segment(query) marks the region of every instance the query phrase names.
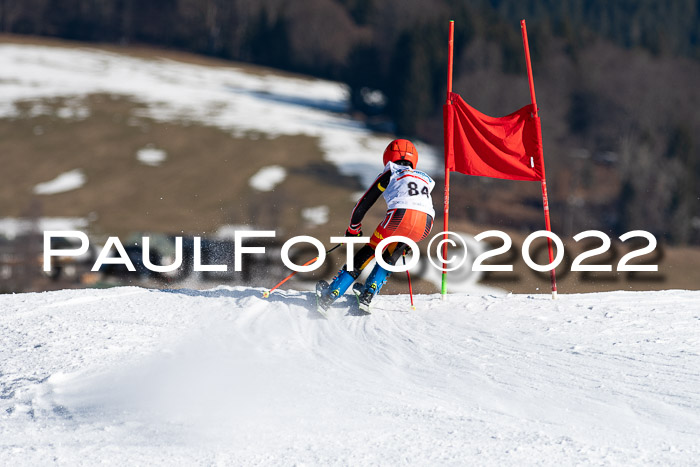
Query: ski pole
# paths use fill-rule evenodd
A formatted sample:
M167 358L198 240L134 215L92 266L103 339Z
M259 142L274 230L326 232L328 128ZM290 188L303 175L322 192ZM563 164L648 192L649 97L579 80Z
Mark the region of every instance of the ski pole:
M270 290L263 292L263 298L268 298L271 292L272 292L278 288L291 278L298 273L298 271L294 271L273 287ZM306 262L303 266L306 266L316 261L320 257L317 256ZM341 246L343 244L339 244L326 251L326 255L330 253Z
M410 273L407 269L406 272L408 280L409 292L411 304L411 308L412 310L416 310L416 308L414 304L411 279ZM405 258L406 254L404 250L403 257L403 261L404 267L406 264L406 260Z

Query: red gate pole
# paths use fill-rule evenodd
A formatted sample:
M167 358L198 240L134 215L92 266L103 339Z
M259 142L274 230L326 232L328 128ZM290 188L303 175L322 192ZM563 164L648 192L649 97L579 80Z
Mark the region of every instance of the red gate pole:
M529 47L525 19L521 20L521 30L525 53L531 100L534 110L534 117L538 117L538 111L535 94L534 84ZM550 215L548 203L548 199L545 174L544 161L542 161L542 179L541 184L546 231L551 232ZM554 267L550 271L552 291L552 298L556 300L557 294L556 277ZM547 240L550 265L554 260L552 245L552 241L548 236Z
M445 261L447 257L449 206L449 197L450 169L447 164L448 154L453 153L452 142L452 136L450 133L445 144L445 177L444 200L443 244L442 253L443 260L442 267L442 285L441 289L442 299L445 300L447 293L447 274ZM446 105L451 105L450 95L452 91L453 57L454 31L454 22L452 19L449 23L448 58L447 90ZM447 114L447 119L452 118L452 114L450 110Z

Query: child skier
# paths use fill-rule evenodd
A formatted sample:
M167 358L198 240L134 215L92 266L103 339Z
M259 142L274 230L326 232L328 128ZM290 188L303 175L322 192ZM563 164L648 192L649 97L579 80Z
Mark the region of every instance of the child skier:
M391 236L405 236L417 242L427 237L432 229L434 214L431 195L435 183L426 173L416 170L418 155L416 148L410 141L403 139L396 139L389 144L383 154L384 170L377 178L357 203L351 215L350 224L346 231L346 236L362 236L361 221L368 210L383 193L387 206L387 215L375 230L369 243L363 246L354 257L354 269L348 272L346 264L334 278L330 285L325 281L319 281L316 290L318 306L325 312L338 297L343 295L347 289L357 278L375 255L375 248L380 241ZM368 313L371 299L377 295L391 273L376 264L364 285L357 283L353 288L362 310ZM394 265L403 254L407 246L403 243L393 243L384 250L383 259L389 264Z

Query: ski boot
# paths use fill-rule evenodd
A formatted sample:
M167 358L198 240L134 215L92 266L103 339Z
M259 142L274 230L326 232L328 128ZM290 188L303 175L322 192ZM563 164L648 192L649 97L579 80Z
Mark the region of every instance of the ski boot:
M325 281L319 281L316 286L317 308L318 312L326 316L327 312L333 302L345 293L347 289L355 280L360 273L354 272L348 272L344 266L334 278L330 285Z
M391 273L377 265L376 265L367 279L366 285L364 285L357 283L353 286L353 291L356 296L360 310L366 313L370 313L370 305L372 300L379 292L382 287L386 282Z
M364 284L358 283L353 284L353 293L355 294L358 304L359 309L366 314L370 314L369 310L371 299L372 301L373 296L370 291L365 292Z
M324 279L316 283L316 299L317 311L325 317L327 317L327 311L333 301L332 296L328 293L329 285Z

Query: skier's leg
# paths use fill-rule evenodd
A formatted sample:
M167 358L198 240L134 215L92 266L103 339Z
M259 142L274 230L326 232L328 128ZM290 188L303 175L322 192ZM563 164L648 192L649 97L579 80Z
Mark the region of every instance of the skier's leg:
M372 235L369 246L374 250L383 239L393 236L405 236L417 242L425 238L431 230L433 222L432 217L420 211L398 209L389 212L385 221L380 224ZM369 305L371 301L379 292L391 273L376 264L364 286L356 283L353 289L360 303L360 308L369 312ZM382 256L386 264L395 265L409 246L404 243L392 243L384 251Z
M375 252L375 248L370 244L365 244L358 250L353 259L354 271L358 276L371 261L374 257Z
M354 257L354 262L356 278L371 260L374 256L376 247L383 239L396 235L405 236L415 241L420 241L428 235L432 227L432 218L423 212L403 209L396 209L387 212L385 220L377 226L368 245L363 246ZM390 272L376 265L364 285L357 283L353 288L353 292L357 295L361 309L368 311L370 302L386 282ZM384 250L383 259L388 264L395 265L401 257L403 253L408 246L403 243L395 243L390 245Z
M372 297L378 294L382 287L386 282L388 278L391 274L391 272L383 268L376 263L373 269L368 277L363 291L371 293Z
M334 278L329 286L328 293L336 299L344 294L347 289L357 278L361 273L365 266L370 262L374 255L374 250L370 245L365 245L355 254L353 261L354 268L351 272L347 270L347 265L344 265L343 267Z
M379 264L375 264L374 268L370 273L364 286L360 284L355 284L353 291L356 295L361 309L368 312L372 300L380 291L382 287L386 282L391 272L383 268ZM382 256L384 260L387 264L394 265L407 246L403 243L391 244L384 252Z
M379 264L375 264L375 266L368 277L365 286L365 291L370 291L373 296L377 295L382 287L386 282L391 273L391 272L383 268ZM387 264L394 266L407 247L407 245L403 243L398 243L390 245L385 250L382 257Z
M386 263L392 265L396 265L398 261L402 256L407 249L408 249L408 245L404 243L397 243L393 249L389 248L385 249L384 253L382 256Z

